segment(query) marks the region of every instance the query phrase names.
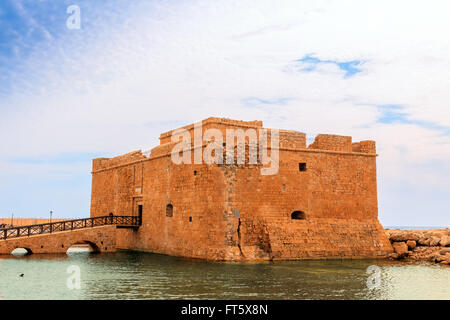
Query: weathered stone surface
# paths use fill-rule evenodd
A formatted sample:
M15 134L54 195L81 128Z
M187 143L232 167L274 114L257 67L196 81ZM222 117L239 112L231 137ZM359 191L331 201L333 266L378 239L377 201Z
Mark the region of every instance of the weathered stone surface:
M386 230L386 233L391 242L401 242L410 240L411 241L416 241L416 245L423 246L445 246L449 245L450 239L450 230L448 229L419 230L394 230Z
M408 240L407 242L406 240L406 245L407 245L409 250L413 250L416 246L416 241L412 240Z
M419 238L418 242L416 242L420 245L425 246L430 246L430 243L431 239L427 237L424 236L424 237Z
M397 253L399 256L399 258L406 257L408 254L408 247L405 242L394 242L392 245L394 249L395 253Z
M143 225L134 233L120 235L117 241L124 247L181 256L214 260L237 260L241 261L299 259L327 257L383 257L394 251L378 220L376 180L376 160L375 141L352 142L351 137L331 135L318 135L314 143L307 147L305 133L280 129L279 171L274 175L261 175L262 164L248 165L248 149L246 148L246 164L193 164L175 164L171 159L171 152L175 144L172 140L173 130L160 135L160 145L152 149L148 157L138 151L109 159L93 159L91 216L116 215L136 215L140 204L143 209ZM226 129L262 129L262 121L249 122L215 118L210 118L202 121L202 135L206 129L217 129L226 137ZM183 127L190 135L193 148L194 124ZM166 215L166 207L169 203L173 206L173 213L170 217ZM292 219L293 212L302 212L302 219ZM200 149L205 151L205 144ZM305 164L301 171L300 164Z
M394 253L389 254L388 257L388 258L393 259L397 259L399 258L399 254L394 252Z
M450 247L450 236L443 236L440 241L440 246L447 247L445 246Z
M390 239L391 241L398 242L402 242L410 240L413 241L418 241L419 239L419 235L415 233L407 232L397 232L392 234L391 233Z
M440 238L436 236L432 236L430 239L429 246L438 246L440 242L441 239Z
M393 259L400 259L404 258L408 260L423 261L429 261L442 264L450 264L450 248L438 245L443 243L446 244L446 238L450 232L448 228L446 229L422 230L386 230L387 236L391 239L394 250L396 247L396 252L399 251L404 252L396 257L393 255L389 255ZM392 240L404 239L409 238L409 234L416 234L419 238L416 244L413 240L406 241L406 246L409 250L406 258L405 252L405 247L401 244L405 243ZM395 234L394 238L390 237Z

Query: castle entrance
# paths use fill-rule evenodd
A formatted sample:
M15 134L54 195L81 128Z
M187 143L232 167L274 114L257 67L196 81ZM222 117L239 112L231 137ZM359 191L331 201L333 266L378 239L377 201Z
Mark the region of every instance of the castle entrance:
M139 224L142 224L143 212L143 202L142 197L137 197L133 199L133 211L132 215L135 216L137 216L139 221Z

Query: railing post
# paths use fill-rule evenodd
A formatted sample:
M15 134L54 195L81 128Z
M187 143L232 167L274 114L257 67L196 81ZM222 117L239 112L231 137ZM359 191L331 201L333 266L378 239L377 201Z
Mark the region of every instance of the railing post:
M17 228L17 237L21 236L20 235L20 228Z
M49 224L49 230L50 232L48 233L52 233L52 224Z
M71 221L71 230L73 230L73 221Z
M4 238L6 241L7 235L7 231L5 228L4 233Z
M32 227L28 227L28 238L30 236L31 228Z

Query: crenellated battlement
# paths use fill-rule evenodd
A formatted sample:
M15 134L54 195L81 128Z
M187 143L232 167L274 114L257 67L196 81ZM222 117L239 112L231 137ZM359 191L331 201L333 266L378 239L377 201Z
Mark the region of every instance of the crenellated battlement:
M375 141L369 140L364 140L366 141L362 141L355 143L352 144L352 151L355 152L365 153L372 154L376 154L376 145Z
M344 136L325 134L320 134L315 137L314 142L308 146L308 150L309 149L330 150L331 151L352 152L352 137L348 136Z
M225 118L210 117L199 122L165 132L160 134L160 144L171 143L171 138L174 132L181 129L188 130L191 134L193 136L194 127L197 125L201 125L203 132L208 129L216 129L223 130L225 134L225 129L230 128L243 128L241 129L252 128L257 129L263 127L263 122L258 120L252 121L248 121L236 120Z
M306 152L334 152L352 154L352 153L359 154L376 155L375 142L369 140L353 143L351 136L345 136L326 134L320 134L316 136L314 142L307 146L305 133L293 130L275 129L263 128L263 121L244 121L225 118L210 117L201 121L162 133L160 136L160 144L150 150L149 154L145 154L140 150L135 151L112 158L99 158L93 160L93 172L103 170L137 162L155 159L159 157L170 156L174 147L181 139L178 134L183 131L189 133L191 146L192 150L197 147L205 148L210 141L205 140L205 133L211 129L217 130L222 136L224 147L226 144L227 133L231 130L240 131L244 136L245 145L251 144L251 136L256 136L256 141L259 145L262 129L266 132L268 141L270 141L273 129L278 132L279 140L278 149L296 150ZM269 144L268 149L275 148ZM196 144L195 139L201 139ZM176 138L172 142L172 136Z
M147 159L147 157L143 155L142 151L140 150L139 150L131 152L111 158L99 158L93 159L93 171L96 171L118 166L124 164L138 161Z
M279 130L279 142L280 148L297 149L305 149L306 147L306 134L304 133L292 130Z

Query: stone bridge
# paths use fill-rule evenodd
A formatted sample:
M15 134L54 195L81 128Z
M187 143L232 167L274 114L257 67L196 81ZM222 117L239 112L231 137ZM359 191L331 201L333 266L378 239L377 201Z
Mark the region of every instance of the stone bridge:
M116 252L117 228L137 228L140 222L134 217L109 217L101 217L72 220L68 220L60 222L23 226L5 229L0 229L0 254L10 254L15 248L23 248L27 250L28 254L37 253L66 253L67 249L76 244L88 244L91 248L93 252Z

